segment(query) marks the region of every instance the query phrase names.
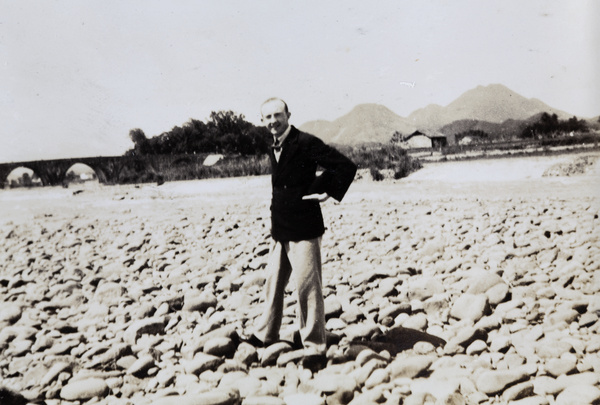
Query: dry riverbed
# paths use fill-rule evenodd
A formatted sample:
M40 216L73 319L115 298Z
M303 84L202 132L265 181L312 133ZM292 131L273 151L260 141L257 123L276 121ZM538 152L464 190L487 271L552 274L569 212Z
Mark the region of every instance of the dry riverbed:
M590 154L429 164L404 180L374 182L365 177L356 181L341 204L329 201L323 205L328 229L323 240L324 279L329 338L328 367L314 374L298 365L302 353L285 341L259 350L239 341L237 332L251 330L253 320L261 313L261 294L269 245L269 177L263 177L107 187L96 185L68 188L0 191L0 404L25 403L23 398L47 404L353 404L583 404L600 402L600 232L600 156ZM289 286L281 338L292 341L296 326L294 285Z

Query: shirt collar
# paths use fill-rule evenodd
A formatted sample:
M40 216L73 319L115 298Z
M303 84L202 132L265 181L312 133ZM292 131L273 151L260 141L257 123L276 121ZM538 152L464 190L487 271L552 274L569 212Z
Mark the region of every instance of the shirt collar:
M291 130L291 125L288 125L288 126L284 132L280 137L275 137L274 135L274 143L278 143L278 141L281 146L287 137L289 134Z

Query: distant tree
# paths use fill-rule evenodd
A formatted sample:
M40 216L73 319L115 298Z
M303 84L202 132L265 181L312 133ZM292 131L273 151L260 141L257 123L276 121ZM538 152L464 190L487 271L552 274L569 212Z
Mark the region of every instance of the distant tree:
M32 187L33 183L33 182L29 173L28 172L24 172L19 180L20 184L25 187Z
M562 123L562 129L566 132L587 132L590 130L589 129L585 120L579 120L575 115L568 120L566 122Z
M561 134L573 132L588 132L589 129L585 120L579 120L575 116L566 121L561 121L555 113L551 115L545 112L541 116L538 122L529 125L522 131L521 136L523 138L532 138L536 139L549 138L553 138Z
M73 171L70 171L66 173L65 180L66 181L70 183L74 182L78 182L82 179Z
M258 127L247 121L243 115L237 114L232 111L213 111L206 123L198 120L192 119L180 127L176 126L158 136L148 139L141 129L131 129L130 137L135 146L125 154L131 155L164 154L224 153L246 155L254 155L267 153L269 134L265 127Z
M144 132L140 128L136 128L129 131L129 136L134 144L134 150L130 151L132 155L146 155L152 153L152 148L149 141L146 136Z
M390 140L390 142L394 144L401 143L404 139L404 135L398 131L395 131L392 136Z

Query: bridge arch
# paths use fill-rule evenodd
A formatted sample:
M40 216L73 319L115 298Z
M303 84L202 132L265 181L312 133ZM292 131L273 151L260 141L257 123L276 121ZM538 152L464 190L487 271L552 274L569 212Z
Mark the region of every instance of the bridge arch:
M25 165L14 165L14 167L8 168L6 170L7 173L3 173L0 179L0 184L10 188L17 187L26 187L39 186L43 185L38 173L30 167L28 167Z
M66 183L82 183L92 181L98 181L98 176L94 169L88 165L84 163L77 162L70 166L67 170L64 181Z

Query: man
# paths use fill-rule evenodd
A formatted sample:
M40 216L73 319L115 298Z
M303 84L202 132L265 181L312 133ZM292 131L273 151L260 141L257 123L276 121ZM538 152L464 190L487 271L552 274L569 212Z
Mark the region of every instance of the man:
M326 340L324 302L322 291L322 278L320 244L325 229L320 204L331 197L341 201L354 178L357 167L352 161L314 136L300 131L289 124L290 113L285 102L277 97L264 102L261 108L262 121L274 138L273 148L269 154L272 166L271 231L273 242L267 268L267 278L265 286L265 310L256 325L255 333L247 340L256 346L266 346L279 340L279 332L282 320L285 288L292 273L297 286L299 330L305 353L302 364L313 371L326 365ZM316 175L318 166L324 169L320 177Z

